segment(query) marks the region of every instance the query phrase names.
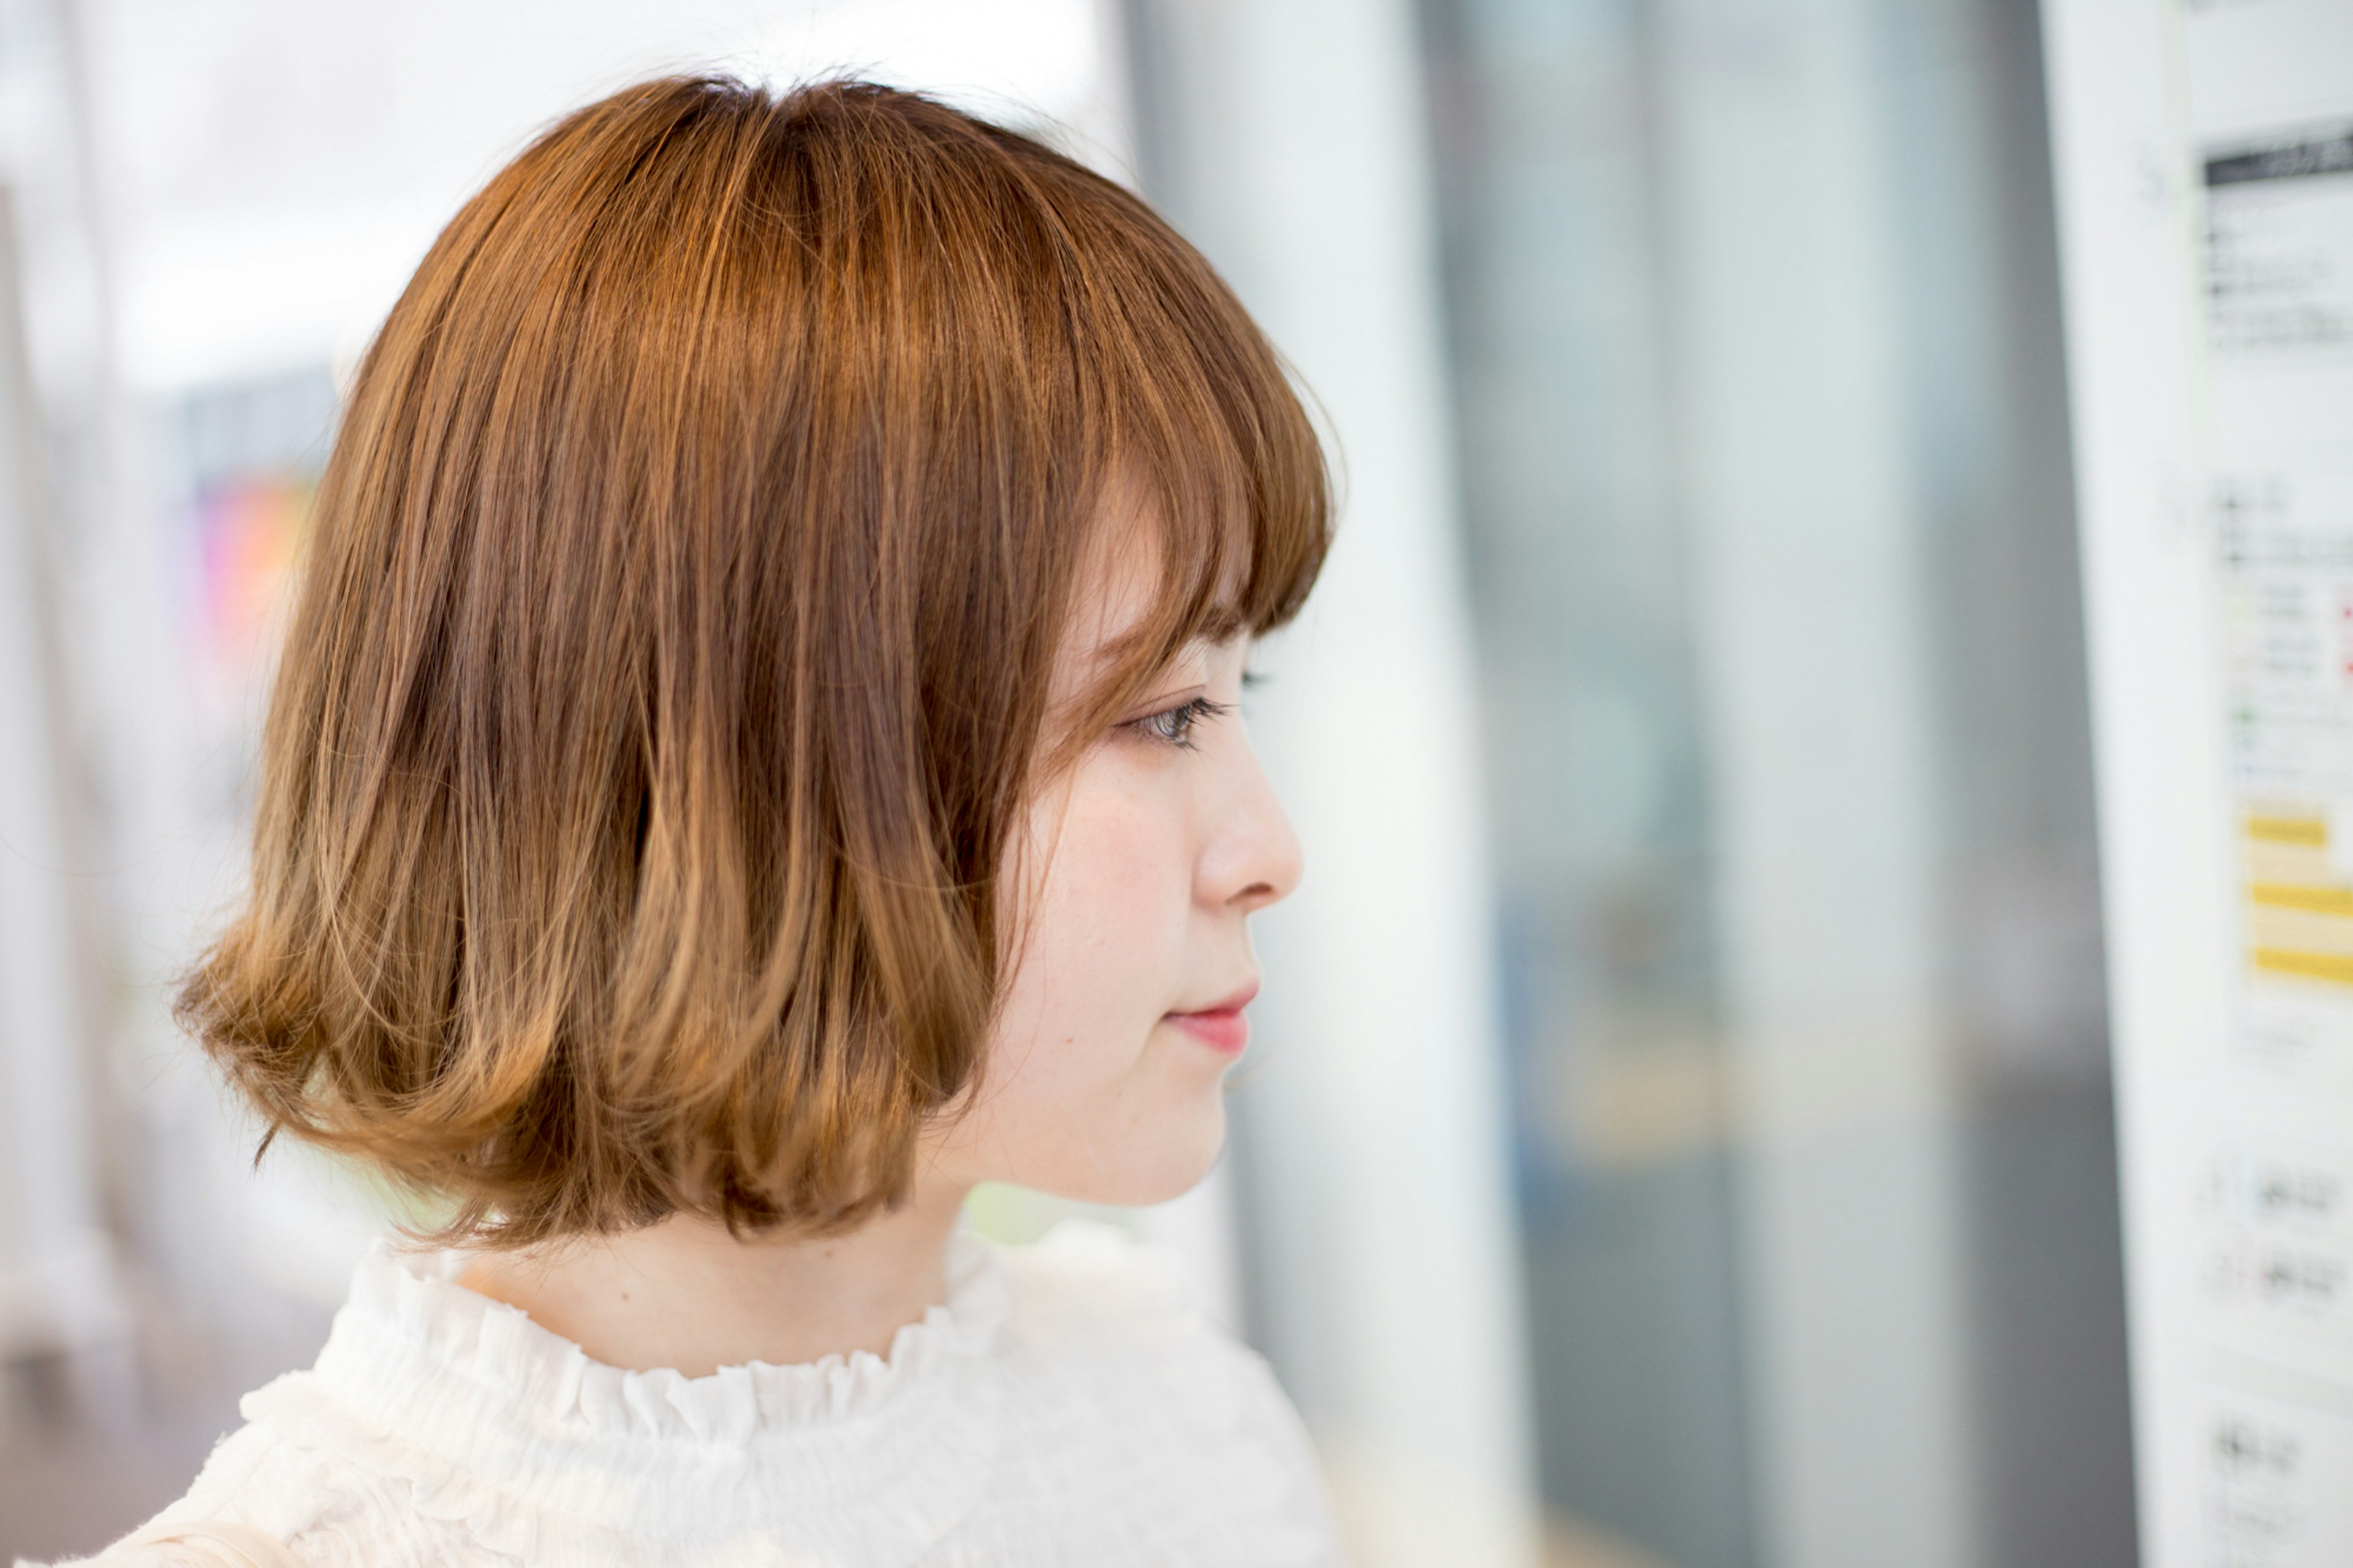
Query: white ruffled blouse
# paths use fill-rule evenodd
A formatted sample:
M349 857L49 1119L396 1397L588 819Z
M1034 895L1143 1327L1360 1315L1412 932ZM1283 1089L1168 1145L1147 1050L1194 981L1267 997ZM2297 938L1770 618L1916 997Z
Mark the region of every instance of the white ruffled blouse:
M262 1532L310 1568L462 1568L522 1563L711 1568L965 1568L1019 1564L1335 1564L1340 1561L1314 1458L1298 1418L1260 1359L1202 1320L1159 1257L1102 1227L1067 1225L1034 1248L1002 1249L964 1235L952 1244L948 1302L898 1332L886 1359L862 1352L802 1365L748 1364L702 1377L617 1369L454 1280L465 1259L375 1249L363 1263L314 1368L280 1378L243 1400L248 1425L221 1442L188 1494L140 1534L150 1541L200 1521ZM188 1562L174 1547L121 1543L91 1562L108 1568Z

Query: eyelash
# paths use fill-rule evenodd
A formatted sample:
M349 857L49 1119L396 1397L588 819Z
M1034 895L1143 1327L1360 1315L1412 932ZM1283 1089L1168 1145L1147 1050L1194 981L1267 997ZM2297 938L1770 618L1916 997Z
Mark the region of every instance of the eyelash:
M1190 737L1193 726L1203 720L1215 718L1231 711L1231 706L1202 697L1196 697L1179 705L1131 721L1129 727L1144 736L1186 750L1196 749Z

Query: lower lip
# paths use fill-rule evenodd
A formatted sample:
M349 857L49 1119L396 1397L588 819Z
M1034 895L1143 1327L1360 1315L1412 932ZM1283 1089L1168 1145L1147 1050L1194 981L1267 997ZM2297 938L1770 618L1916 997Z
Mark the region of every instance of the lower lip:
M1248 1016L1240 1007L1227 1010L1167 1015L1167 1020L1218 1053L1237 1058L1249 1044L1250 1026Z

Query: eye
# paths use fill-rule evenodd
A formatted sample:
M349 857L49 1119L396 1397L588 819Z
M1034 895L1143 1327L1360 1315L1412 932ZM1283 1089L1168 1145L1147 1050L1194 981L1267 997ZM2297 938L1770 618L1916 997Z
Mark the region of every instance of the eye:
M1196 697L1178 705L1132 721L1129 727L1146 736L1180 748L1193 749L1192 731L1198 722L1229 711L1229 706L1214 701L1205 697Z

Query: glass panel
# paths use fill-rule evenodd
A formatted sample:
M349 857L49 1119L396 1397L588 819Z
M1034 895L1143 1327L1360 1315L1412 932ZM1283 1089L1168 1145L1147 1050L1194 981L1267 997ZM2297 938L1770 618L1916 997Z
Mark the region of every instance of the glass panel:
M1428 40L1519 1116L1518 1157L1544 1490L1563 1561L1631 1552L1672 1563L2127 1563L2134 1555L2116 1205L2084 679L2036 16L2007 0L1725 5L1603 0L1426 0Z

